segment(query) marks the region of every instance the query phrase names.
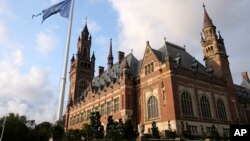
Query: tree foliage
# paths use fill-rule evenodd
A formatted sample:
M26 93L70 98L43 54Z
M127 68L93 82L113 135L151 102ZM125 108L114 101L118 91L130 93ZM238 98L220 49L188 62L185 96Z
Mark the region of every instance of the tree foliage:
M82 134L86 141L92 140L93 138L93 131L91 125L87 124L83 124L82 130Z
M23 116L19 116L19 114L10 113L7 117L6 120L5 128L3 136L3 141L48 141L51 136L52 131L53 127L51 123L47 122L43 122L37 125L36 124L34 120L28 120L26 116L22 115ZM3 118L0 118L0 127L4 126L3 125L4 116ZM2 132L2 128L0 128L0 132Z
M82 135L81 130L77 129L71 129L67 130L64 134L64 141L81 141Z
M156 123L154 120L152 123L152 132L153 138L159 139L160 137L159 131L157 125L156 127Z
M90 124L91 125L93 132L93 137L96 139L103 139L104 135L104 128L100 121L101 116L99 112L92 112L90 116L90 121L91 119Z
M119 140L123 137L119 134L118 124L119 126L118 122L114 122L111 115L110 117L109 115L107 124L106 129L106 138L110 139L114 141L115 140Z
M53 140L54 141L61 141L63 139L64 131L63 127L59 124L56 124L56 125L52 127L52 132L51 132Z
M6 121L5 128L3 137L3 141L18 141L22 140L25 141L29 141L30 139L30 130L26 125L26 123L27 121L25 116L20 116L17 114L11 113L7 116ZM3 125L3 122L4 118L3 116L0 120L0 127L4 126ZM0 132L2 132L2 127L1 130Z
M35 125L35 129L36 141L48 141L51 136L51 132L52 124L48 122L43 122L41 123L36 126Z

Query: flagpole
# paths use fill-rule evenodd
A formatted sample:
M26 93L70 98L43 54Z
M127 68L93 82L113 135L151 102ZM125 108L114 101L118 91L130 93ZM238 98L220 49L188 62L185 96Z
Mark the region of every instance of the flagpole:
M66 45L65 49L64 64L63 72L62 74L60 86L60 92L58 105L58 109L56 119L56 121L60 120L62 117L64 101L65 91L66 81L67 73L68 57L69 53L70 41L72 25L73 14L74 4L74 0L71 0L70 12L68 24L68 29Z
M1 136L0 138L0 141L2 141L2 139L5 128L6 120L7 116L6 114L4 121L3 120L3 124L2 128L3 126Z

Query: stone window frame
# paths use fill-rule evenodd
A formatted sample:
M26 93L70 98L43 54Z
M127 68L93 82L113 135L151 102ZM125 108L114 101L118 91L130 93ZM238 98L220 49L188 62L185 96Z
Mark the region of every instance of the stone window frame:
M228 119L227 111L224 100L220 98L219 97L216 101L216 107L218 114L218 119L223 121L227 121ZM221 105L218 105L219 104Z
M113 109L114 107L114 113L118 112L120 109L120 104L119 106L120 102L120 101L119 97L114 99L114 104L112 105L114 105Z
M182 112L182 115L185 117L193 117L195 116L194 109L193 100L191 94L187 91L185 90L181 92L180 96L180 100ZM184 97L186 98L185 100L183 96L184 94L188 97Z
M111 115L113 112L113 101L111 99L109 102L108 100L106 104L107 110L107 115ZM109 104L110 104L110 105L109 106Z
M205 119L212 119L211 106L210 102L209 97L208 97L205 95L201 95L199 99L201 114L202 118Z
M147 100L147 108L146 106L147 110L147 116L149 120L150 120L154 119L159 118L159 104L158 100L159 101L157 97L153 95L151 95ZM153 101L150 101L151 100ZM149 103L150 102L152 103Z
M144 70L145 75L149 74L153 72L154 72L154 61L149 61L151 62L147 64L144 66L145 72Z
M101 116L105 116L107 114L105 112L106 108L106 104L104 103L103 102L100 106L100 114Z
M86 120L89 120L90 119L90 115L92 111L90 110L92 109L88 109L86 112Z

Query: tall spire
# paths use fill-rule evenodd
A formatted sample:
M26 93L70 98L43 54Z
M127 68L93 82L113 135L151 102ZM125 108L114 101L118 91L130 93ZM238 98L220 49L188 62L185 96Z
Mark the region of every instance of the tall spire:
M112 47L112 37L110 40L110 45L108 59L108 68L111 68L113 65L113 60Z
M89 33L87 25L87 17L86 20L84 28L82 32L82 38L84 39L88 39L89 35Z
M204 26L203 28L209 27L210 26L214 26L211 19L208 14L205 7L205 5L203 2L204 14L204 24L203 22Z
M96 59L95 56L94 51L91 58L91 60L95 60Z

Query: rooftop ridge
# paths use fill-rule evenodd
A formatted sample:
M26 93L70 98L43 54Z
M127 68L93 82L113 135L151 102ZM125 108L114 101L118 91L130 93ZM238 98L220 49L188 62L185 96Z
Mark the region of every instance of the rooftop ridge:
M171 45L173 47L180 49L184 51L185 51L187 50L183 47L181 47L181 46L168 41L165 41L165 43Z

